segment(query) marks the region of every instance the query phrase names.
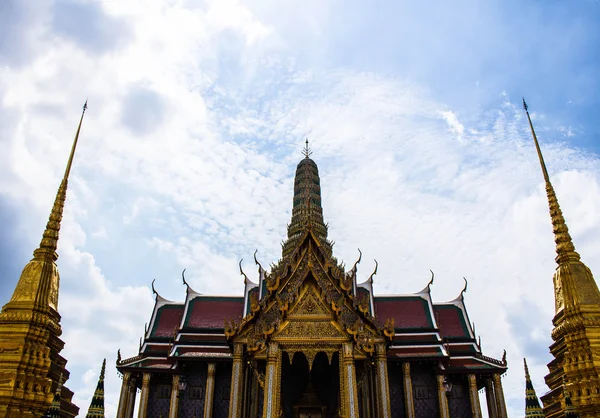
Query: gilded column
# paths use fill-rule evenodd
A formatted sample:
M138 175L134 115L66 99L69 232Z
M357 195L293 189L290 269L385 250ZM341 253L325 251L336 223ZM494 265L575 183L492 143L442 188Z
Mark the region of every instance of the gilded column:
M449 415L448 396L446 390L444 386L444 382L445 376L443 375L437 375L438 397L440 413L440 418L448 418L451 416Z
M234 343L233 356L233 361L229 408L229 418L241 418L242 395L243 375L243 344L239 343Z
M174 374L172 378L172 384L170 401L169 414L169 418L177 418L178 414L179 404L179 385L180 375Z
M412 385L412 381L409 362L403 362L402 364L403 368L404 388L406 418L415 418L414 409L414 405Z
M489 418L498 418L496 404L494 391L493 382L492 378L487 377L485 381L485 385L486 399Z
M268 348L266 372L264 392L263 418L277 418L279 415L278 395L279 389L278 383L279 379L278 360L280 356L280 349L278 343L274 342L270 342Z
M136 379L132 377L129 383L128 389L127 400L127 407L125 415L125 418L133 418L135 404L136 392L137 390Z
M359 409L358 398L353 351L353 345L350 343L344 343L342 347L342 356L343 374L344 378L343 383L343 401L345 405L346 416L349 418L359 418Z
M208 363L208 371L207 378L205 395L204 412L203 418L212 418L213 407L214 395L215 373L216 369L216 363Z
M391 418L391 413L389 389L389 384L387 364L387 351L384 344L378 344L376 347L376 362L378 387L378 403L381 407L380 418Z
M468 374L469 393L471 404L471 409L473 418L482 418L482 414L480 404L478 393L477 385L476 376L475 374Z
M508 418L505 401L500 374L494 374L493 376L495 399L496 397L496 409L498 418Z
M149 394L151 375L150 373L143 373L142 388L139 407L138 418L145 418L147 414L147 410Z
M125 418L128 403L127 401L129 389L129 386L131 378L131 373L126 371L123 375L122 384L120 395L118 408L116 418Z

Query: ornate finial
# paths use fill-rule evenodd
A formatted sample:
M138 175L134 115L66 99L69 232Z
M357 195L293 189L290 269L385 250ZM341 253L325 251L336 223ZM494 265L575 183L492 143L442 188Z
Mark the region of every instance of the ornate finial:
M256 249L253 256L254 256L254 258L255 264L259 266L259 269L264 271L264 270L261 264L257 259L256 255L258 251L257 249Z
M464 283L465 281L464 287L461 292L461 297L464 297L464 293L466 293L468 285L468 282L466 278L464 277L463 276Z
M355 262L351 271L357 272L355 271L357 270L357 266L361 261L362 257L362 253L360 249L361 248L358 248L359 256L358 260Z
M242 266L243 259L242 258L239 262L239 266L240 274L244 276L245 282L245 283L249 281L248 277L247 276L243 271Z
M156 280L157 279L153 279L151 286L153 294L156 294L154 295L158 296L158 293L155 288L154 284Z
M507 361L507 354L505 349L503 351L502 362L506 367Z
M538 140L525 102L523 99L525 109L537 152L545 182L546 193L548 199L549 207L555 238L557 256L556 260L559 264L567 259L572 258L579 260L580 256L576 251L570 235L553 187L550 180Z
M368 281L372 281L373 280L373 276L377 274L378 267L378 263L376 259L374 259L375 264L375 268L371 275L369 277Z
M479 335L478 338L478 346L481 351L481 335Z
M121 356L120 349L118 349L117 354L117 364L118 366L121 362Z
M185 278L185 273L186 269L184 268L182 272L182 278L183 284L187 286L189 289L189 284L187 282Z
M308 158L312 155L312 151L309 147L309 144L308 137L305 142L305 148L302 153L306 157L304 158Z
M430 269L431 274L431 278L428 284L427 283L427 288L431 288L430 287L434 282L434 272Z

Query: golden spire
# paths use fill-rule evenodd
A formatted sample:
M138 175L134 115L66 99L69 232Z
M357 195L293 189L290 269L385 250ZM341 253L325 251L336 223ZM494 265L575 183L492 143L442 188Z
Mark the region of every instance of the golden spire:
M84 105L63 178L60 185L39 247L33 252L34 258L25 266L10 302L33 302L40 308L50 307L57 311L58 299L59 275L55 262L58 256L56 251L66 195L68 180L85 112L87 108L87 100Z
M571 259L579 260L580 256L576 251L570 235L553 187L551 183L535 131L533 126L525 99L523 99L523 106L526 112L540 163L545 182L546 190L555 239L557 256L556 259L557 263Z
M68 179L72 165L77 144L81 128L84 115L87 108L87 100L85 101L78 127L75 136L63 178L59 187L50 216L39 247L34 252L34 257L50 256L54 261L59 257L56 253L58 239L66 195Z
M600 368L594 361L585 361L581 359L596 359L600 354L600 292L591 271L581 260L574 246L549 177L525 101L523 105L526 112L544 177L557 253L556 259L557 267L553 277L555 304L554 328L551 335L554 342L550 347L550 351L554 358L548 365L549 373L545 378L550 391L541 397L546 413L553 417L558 417L558 411L564 412L564 407L561 403L561 385L568 383L578 412L585 416L596 416L595 412L600 411L600 398L589 395L600 386Z

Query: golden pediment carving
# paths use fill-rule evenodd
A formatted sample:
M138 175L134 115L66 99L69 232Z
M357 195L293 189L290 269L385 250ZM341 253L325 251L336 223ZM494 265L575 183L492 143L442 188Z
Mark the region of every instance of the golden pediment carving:
M297 320L288 322L280 331L273 336L273 339L278 340L333 340L337 341L348 340L348 336L342 331L334 325L332 321L299 321Z

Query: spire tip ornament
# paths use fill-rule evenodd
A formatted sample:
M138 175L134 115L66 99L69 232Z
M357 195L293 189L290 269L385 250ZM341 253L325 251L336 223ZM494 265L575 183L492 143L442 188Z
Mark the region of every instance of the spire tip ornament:
M311 149L309 148L309 144L308 137L305 142L305 147L303 151L302 152L305 157L305 158L309 158L312 154L313 153Z

